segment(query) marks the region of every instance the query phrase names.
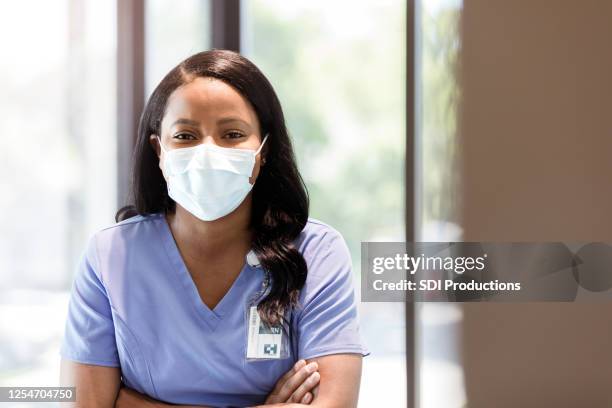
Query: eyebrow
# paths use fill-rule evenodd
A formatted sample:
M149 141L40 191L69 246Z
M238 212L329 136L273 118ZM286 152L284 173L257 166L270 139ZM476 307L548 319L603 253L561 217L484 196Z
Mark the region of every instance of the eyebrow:
M218 119L217 124L222 124L230 122L240 122L249 127L250 127L249 123L248 123L242 119L237 117L225 117L225 118ZM183 124L195 126L199 126L200 122L191 119L183 118L179 118L170 126L174 126L178 124Z
M230 122L240 122L249 127L250 129L250 127L249 123L248 123L242 119L237 117L227 117L220 119L216 122L219 124L222 124Z
M170 126L174 126L178 124L183 124L195 126L199 126L200 123L197 121L189 119L184 118L180 118L173 122L174 123Z

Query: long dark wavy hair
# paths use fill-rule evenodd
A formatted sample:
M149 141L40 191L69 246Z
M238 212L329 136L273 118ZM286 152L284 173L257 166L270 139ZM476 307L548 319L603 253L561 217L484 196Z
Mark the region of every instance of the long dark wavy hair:
M212 77L222 80L240 92L253 106L260 122L260 134L269 134L266 146L266 164L261 169L252 190L252 208L250 226L254 232L251 246L268 275L270 284L266 296L259 302L258 307L262 320L270 324L285 322L284 310L297 305L299 292L304 285L307 273L307 265L302 255L292 242L304 228L308 219L309 199L306 187L297 167L292 144L288 134L280 102L271 84L259 69L249 60L234 51L214 49L196 54L186 59L174 68L163 78L148 100L140 119L136 144L134 151L130 195L130 204L119 209L114 219L118 222L139 214L143 215L161 212L174 212L176 208L175 202L168 195L167 185L159 166L159 159L149 141L151 134L160 135L160 127L165 111L168 98L174 90L198 77Z

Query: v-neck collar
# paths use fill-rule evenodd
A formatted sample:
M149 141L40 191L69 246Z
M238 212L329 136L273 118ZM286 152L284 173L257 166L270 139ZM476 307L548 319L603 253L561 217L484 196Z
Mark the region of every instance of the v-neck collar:
M241 289L245 284L246 275L250 272L252 267L247 260L255 254L248 253L240 272L226 293L212 310L202 301L196 285L188 270L179 250L169 225L163 213L156 213L158 229L164 246L173 270L177 273L177 277L197 315L210 327L211 331L215 330L219 323L227 313L230 307L242 307L240 302L236 302L237 298L242 291Z

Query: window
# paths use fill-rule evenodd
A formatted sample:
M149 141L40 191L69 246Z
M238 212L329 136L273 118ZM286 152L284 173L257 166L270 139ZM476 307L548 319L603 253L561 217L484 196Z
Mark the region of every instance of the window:
M97 229L113 223L117 207L116 96L116 3L91 0L59 0L52 3L29 0L11 3L0 16L0 33L5 40L3 52L5 63L0 66L2 120L0 124L0 158L4 166L0 181L6 192L0 205L7 216L1 219L0 271L0 385L51 384L57 379L59 347L73 273L87 237ZM334 2L319 0L241 0L241 52L259 66L272 83L282 103L300 167L311 194L311 216L331 224L343 234L352 253L356 287L360 289L360 241L404 241L404 189L406 86L406 2L401 0ZM458 96L454 70L459 49L458 22L462 0L418 0L416 64L417 93L418 219L419 239L426 241L460 241L455 109ZM463 390L454 337L462 315L453 305L421 304L416 309L419 333L406 333L404 303L361 303L362 335L372 354L364 359L360 406L406 407L405 335L417 337L422 407L449 406L437 391L442 384L450 401L460 401ZM211 0L145 0L145 99L168 71L187 56L212 47Z
M460 42L458 26L461 9L461 0L422 0L417 3L416 21L418 34L415 60L417 92L417 140L420 171L417 182L420 193L420 211L417 215L421 241L461 241L461 230L458 219L459 201L458 147L456 130L457 110L459 94L456 73ZM420 408L435 408L439 407L458 408L465 404L462 367L460 362L458 344L462 313L459 305L451 303L418 303L415 309L417 331L416 344L416 358L419 369L419 383L418 387Z
M88 236L94 231L113 222L116 208L115 111L115 3L90 0L62 0L51 2L30 0L10 3L0 15L0 36L3 40L3 62L0 66L0 108L3 112L0 124L0 152L2 193L0 227L0 351L0 385L55 385L59 371L59 349L68 302L68 293L77 262Z
M145 74L145 85L147 98L164 76L168 72L181 61L191 55L210 48L210 0L183 0L179 1L163 0L147 0L145 4L146 49Z

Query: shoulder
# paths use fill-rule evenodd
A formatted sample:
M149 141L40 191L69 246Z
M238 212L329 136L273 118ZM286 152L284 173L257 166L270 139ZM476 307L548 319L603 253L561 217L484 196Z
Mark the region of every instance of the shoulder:
M326 223L310 217L300 236L299 245L299 250L302 254L307 264L307 274L305 284L300 292L299 303L299 319L303 322L305 317L314 319L313 315L324 314L325 310L335 315L341 313L338 307L346 309L354 303L354 277L351 254L343 236L337 229Z
M163 213L151 213L153 214L138 215L128 218L124 220L107 226L100 229L97 233L102 233L106 232L111 233L116 233L139 226L156 221L158 221L163 217Z
M303 256L308 266L308 274L309 278L315 278L322 275L329 275L329 266L333 265L351 268L351 255L343 235L335 228L328 224L320 220L309 217L305 226L296 241L296 245L298 250Z
M99 269L100 279L104 281L109 279L108 273L119 273L119 266L132 264L134 259L139 257L159 234L160 222L164 221L162 212L144 215L138 215L119 222L101 228L91 234L87 246L86 252L89 259L93 260L93 264Z
M320 220L310 217L309 217L307 222L296 241L298 248L303 254L305 256L313 251L318 251L316 252L338 249L334 247L345 245L345 239L340 232L330 225Z
M128 242L136 242L140 239L145 239L153 233L155 233L160 221L163 221L163 213L152 213L154 214L137 215L119 222L104 227L98 230L93 234L93 238L99 247L104 247L117 241L121 240L124 245ZM129 241L124 240L129 239Z

